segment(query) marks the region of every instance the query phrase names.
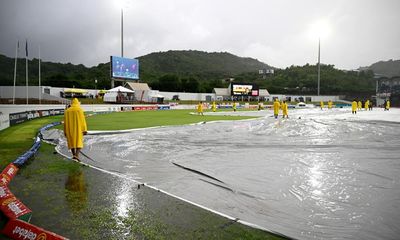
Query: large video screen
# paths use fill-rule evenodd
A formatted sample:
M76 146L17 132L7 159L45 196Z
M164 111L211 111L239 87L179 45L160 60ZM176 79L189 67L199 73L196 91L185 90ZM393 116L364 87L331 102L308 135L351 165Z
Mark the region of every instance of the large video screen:
M113 56L111 56L111 78L116 78L130 80L134 80L139 79L139 61L136 59L132 59Z
M232 95L237 96L258 96L258 88L251 84L232 84L232 90L231 88Z

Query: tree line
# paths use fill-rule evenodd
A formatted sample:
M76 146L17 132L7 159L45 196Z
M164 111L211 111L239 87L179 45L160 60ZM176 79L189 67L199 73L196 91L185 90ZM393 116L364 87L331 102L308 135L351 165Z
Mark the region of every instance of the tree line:
M275 69L274 75L259 75L258 70L248 72L236 73L234 74L227 69L224 71L209 71L199 72L193 73L182 71L175 72L171 71L145 72L150 66L140 69L141 82L146 82L154 89L163 91L184 92L212 92L213 88L220 87L227 87L230 82L225 80L234 78L234 82L251 83L255 84L261 88L266 88L271 94L316 94L317 90L317 65L307 64L303 66L291 66L284 69ZM111 87L110 75L110 63L103 63L93 67L88 68L81 64L79 65L46 62L41 65L42 73L41 85L45 86L108 89ZM337 69L332 65L321 65L320 88L320 94L325 95L375 94L375 85L374 74L371 70L359 71L346 71ZM13 86L13 75L14 59L0 55L0 85ZM29 85L33 86L38 85L38 59L29 60ZM17 85L25 85L25 59L18 59Z

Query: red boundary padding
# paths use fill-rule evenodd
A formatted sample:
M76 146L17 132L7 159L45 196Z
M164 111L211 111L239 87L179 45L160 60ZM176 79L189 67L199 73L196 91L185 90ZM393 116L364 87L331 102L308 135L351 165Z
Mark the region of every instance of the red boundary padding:
M13 193L9 190L7 186L0 183L0 209L4 214L6 216L10 219L14 219L19 218L29 221L32 211L23 204L20 200L15 197Z
M0 173L0 209L3 213L8 218L8 222L1 232L3 234L13 239L30 240L61 240L68 239L51 232L47 231L43 229L28 223L31 217L32 211L23 204L20 200L15 197L13 193L9 190L8 185L13 178L15 176L19 169L15 164L11 163ZM40 147L40 138L36 142Z
M2 229L2 233L9 237L13 239L22 240L63 240L68 239L61 236L38 227L23 221L15 219L10 219L3 230Z
M5 183L3 184L8 185L11 180L16 174L18 172L19 168L12 163L10 163L1 173L0 182Z

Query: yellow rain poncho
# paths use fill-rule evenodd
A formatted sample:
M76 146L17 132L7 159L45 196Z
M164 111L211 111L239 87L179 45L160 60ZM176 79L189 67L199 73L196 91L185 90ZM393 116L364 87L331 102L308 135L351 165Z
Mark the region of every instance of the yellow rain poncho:
M216 111L216 107L215 100L212 104L212 111L215 112Z
M202 103L199 103L197 107L197 111L200 115L201 114L203 113L203 107Z
M391 101L387 100L386 105L386 109L389 110L390 108L390 102Z
M274 115L277 116L279 114L280 104L277 99L276 99L274 103L273 102Z
M83 148L83 134L87 131L87 127L85 117L82 109L78 100L75 97L72 102L71 107L66 110L64 114L64 133L67 139L69 149L79 148Z
M328 109L331 109L333 104L331 100L329 100L328 103Z
M324 107L324 102L322 101L320 101L320 106L322 110Z
M288 104L285 102L283 102L282 107L282 112L284 118L285 116L288 117Z
M352 104L352 111L354 114L357 110L357 106L358 106L356 101L353 101Z
M366 112L368 110L369 106L369 100L367 100L364 105Z
M362 108L362 102L360 101L358 101L358 109L361 110Z

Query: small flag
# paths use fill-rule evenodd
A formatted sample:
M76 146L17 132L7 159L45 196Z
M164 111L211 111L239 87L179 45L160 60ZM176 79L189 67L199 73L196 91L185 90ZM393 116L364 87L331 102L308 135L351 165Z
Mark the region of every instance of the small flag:
M26 52L26 57L28 57L28 44L26 39L26 50L25 48Z

